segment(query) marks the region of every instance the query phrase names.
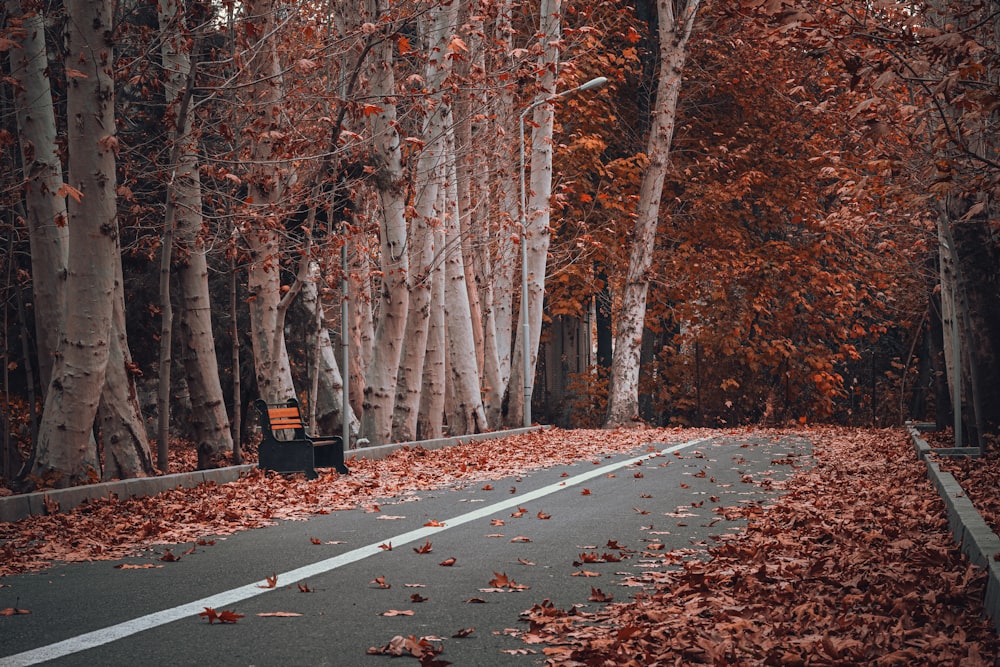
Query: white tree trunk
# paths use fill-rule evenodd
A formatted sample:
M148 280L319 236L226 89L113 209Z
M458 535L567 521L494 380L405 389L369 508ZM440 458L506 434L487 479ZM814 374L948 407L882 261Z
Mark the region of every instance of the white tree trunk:
M66 4L68 19L66 24L67 114L68 185L72 188L69 208L69 244L72 250L68 257L66 296L67 309L39 433L31 475L60 487L92 481L100 469L92 432L105 381L111 343L115 285L115 262L119 261L115 196L115 134L113 74L114 58L104 36L112 29L110 5L102 0L69 0Z
M189 432L197 446L199 468L215 467L223 456L234 448L219 375L212 323L206 250L202 235L204 225L197 144L193 126L189 80L192 75L188 36L183 21L179 0L158 0L161 37L161 54L164 72L164 93L176 122L170 133L177 161L171 166L173 177L167 190L173 219L165 222L173 225L175 246L173 252L180 289L179 311L182 357L191 403Z
M620 311L615 326L608 413L605 425L609 427L633 424L639 417L638 391L639 385L640 354L649 282L648 271L651 265L657 232L661 196L675 127L676 109L689 40L700 0L677 0L673 2L664 1L658 2L659 37L659 77L652 129L647 146L649 165L643 175L628 267Z
M61 330L65 306L64 292L68 257L68 228L66 222L66 196L60 192L63 184L61 163L56 143L56 122L49 81L44 29L44 16L38 12L23 13L20 0L7 0L7 12L10 17L22 17L23 36L19 38L20 46L11 46L9 53L12 76L21 84L13 87L14 97L25 182L24 193L32 263L32 287L39 372L43 390L47 390Z
M396 93L393 66L393 41L385 40L373 49L373 69L370 82L373 99L381 110L371 116L377 184L381 206L381 285L374 348L366 379L362 433L374 445L391 442L395 386L404 336L408 303L408 284L409 268L407 241L405 177L402 160L402 138L398 131L395 98ZM383 14L380 0L370 0L370 16L375 19Z
M143 477L154 473L145 422L139 404L132 372L134 366L127 340L124 293L119 249L114 260L115 286L113 297L112 334L110 338L109 359L98 414L103 455L103 480Z
M552 141L554 117L552 105L540 103L555 94L561 37L561 0L542 0L539 12L540 17L539 42L542 52L539 57L537 83L536 106L533 115L533 129L531 133L530 174L527 197L526 228L522 234L521 243L527 243L528 298L527 312L520 312L509 385L507 423L519 426L523 424L525 411L524 400L525 375L524 366L524 318L528 317L528 365L529 381L534 380L544 301L544 285L550 237L549 220L550 216L549 205L552 177Z
M426 354L424 366L420 409L418 419L418 437L423 440L443 437L443 427L442 423L445 407L446 360L445 287L445 269L442 262L436 262L432 275L432 299L430 305L429 327ZM445 233L442 227L435 231L435 246L445 248Z
M273 0L257 0L248 7L249 19L259 26L253 32L263 40L251 46L254 57L247 68L253 108L259 109L250 146L250 164L247 184L250 202L249 220L243 231L250 253L248 279L251 337L259 395L268 402L275 403L294 396L294 389L283 331L280 276L281 254L280 237L277 230L281 223L280 217L275 211L284 191L283 182L273 163L275 141L280 141L280 106L283 95L283 86L274 35L276 10Z
M452 71L449 45L457 28L458 2L445 5L435 5L424 15L426 26L423 31L430 38L425 50L429 55L425 68L424 82L430 92L428 113L422 128L423 146L417 159L417 172L421 180L417 183L410 237L411 255L408 314L406 324L405 346L398 372L393 421L393 438L397 441L412 441L416 436L427 336L428 309L431 298L430 274L436 261L433 240L433 229L442 225L439 204L445 161L451 154L446 138L451 116L451 90L443 88L445 81Z
M453 400L449 401L448 418L449 433L455 435L485 432L489 430L482 401L473 331L473 327L462 245L457 198L457 177L455 164L452 160L448 165L449 170L447 200L449 209L445 221L446 240L445 273L445 308L449 374L448 382Z
M319 278L318 267L313 267L309 279L303 285L296 304L304 314L304 320L309 323L320 321L322 325L317 329L316 325L308 326L307 349L317 351L315 367L311 362L311 372L316 374L314 385L317 389L311 396L311 401L315 406L316 421L319 425L318 430L327 433L333 433L337 425L343 424L343 418L347 419L349 433L354 437L358 435L360 423L350 405L344 406L343 395L343 378L329 334L325 324L326 319L322 312L323 308L316 283Z

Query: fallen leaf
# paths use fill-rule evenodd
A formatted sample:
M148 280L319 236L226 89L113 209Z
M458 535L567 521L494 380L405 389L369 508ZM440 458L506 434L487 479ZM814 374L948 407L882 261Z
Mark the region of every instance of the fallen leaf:
M475 631L475 627L465 628L461 629L451 636L453 638L464 638L469 636Z
M581 495L591 495L591 491L587 488L585 488L581 491Z
M386 551L391 551L393 548L391 542L387 542L389 543L383 543L379 545L379 548Z
M5 616L24 615L31 614L31 611L14 607L7 607L9 608L0 609L0 616Z
M154 569L163 568L163 565L158 565L150 563L142 564L135 564L123 563L115 566L116 569L128 570L139 569Z
M387 583L384 576L379 576L368 583L376 585L379 589L387 589L391 588L391 585Z
M236 612L225 610L227 611L218 612L214 609L206 606L204 611L197 615L207 618L210 625L217 621L223 624L230 623L236 623L239 619L244 617L244 615L235 613Z
M524 543L531 542L531 539L527 537L523 536L516 536L510 540L510 542L515 543Z
M262 612L255 615L262 617L299 617L303 615L301 613L293 612L285 612L280 611L276 612Z
M541 520L547 520L551 518L551 515L545 513L541 511L540 510L537 514L537 518Z
M439 563L440 566L448 567L452 566L456 563L456 559L455 557L451 557Z
M321 545L323 541L317 538L310 538L311 543L314 545Z
M592 577L600 577L602 574L595 572L582 570L577 572L572 573L571 576Z
M415 553L422 554L432 553L432 545L429 540L425 540L425 544L419 547L414 547L413 550Z
M165 562L176 562L182 558L173 554L169 548L166 548L164 554L158 559Z
M414 603L421 603L426 601L430 598L425 597L418 593L412 593L410 596L410 601Z
M440 522L436 520L431 520L424 524L424 527L443 527L446 525L444 522Z
M612 596L604 593L598 588L592 587L591 592L591 596L587 599L590 601L605 603L612 602Z
M391 609L384 612L380 613L380 615L385 617L406 616L413 616L415 613L411 610L397 610Z
M297 586L300 592L306 593L313 592L311 588L306 584L302 582L298 582Z
M265 584L258 584L258 588L263 588L270 589L276 587L278 578L276 574L272 574L272 575L265 578Z

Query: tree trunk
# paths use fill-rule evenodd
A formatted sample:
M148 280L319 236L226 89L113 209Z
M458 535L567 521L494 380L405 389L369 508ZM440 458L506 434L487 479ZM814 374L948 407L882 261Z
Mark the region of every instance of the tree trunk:
M68 209L70 253L67 266L66 315L46 400L31 475L41 481L63 487L90 481L99 476L99 465L92 431L105 381L113 331L112 322L115 300L115 263L119 261L115 193L115 133L113 73L114 59L105 37L112 29L110 5L102 0L69 0L66 5L68 17L66 24L67 112L68 187L71 199Z
M648 142L647 155L650 161L641 182L635 227L620 312L615 327L608 411L605 426L612 427L633 424L640 419L638 399L641 342L643 333L649 280L648 273L656 240L661 196L675 127L676 109L689 40L700 0L685 0L681 2L658 2L659 42L659 73L653 124ZM673 13L678 4L678 14Z
M526 227L522 232L520 242L527 245L527 312L520 312L508 390L507 424L523 426L525 410L523 389L532 383L536 366L543 308L546 267L550 241L549 218L549 203L552 180L552 145L554 114L552 107L544 102L556 93L556 88L561 38L561 0L542 0L540 8L539 44L541 51L538 64L537 87L531 137L530 176L527 197L527 210L523 212ZM524 362L525 318L528 318L528 364ZM525 365L529 376L526 385Z
M315 406L317 430L324 433L339 433L344 418L347 418L349 432L354 439L358 435L360 423L349 404L345 409L343 398L343 377L336 357L336 353L325 325L325 317L317 288L318 270L314 268L309 280L304 283L296 305L303 315L302 319L306 322L307 337L306 348L317 352L318 362L312 372L316 375L315 392L311 394L310 403ZM317 329L314 323L318 320L322 325Z
M117 252L114 260L116 277L113 297L114 305L108 364L98 412L98 421L103 454L102 480L136 478L154 474L152 460L145 423L138 401L133 373L134 366L127 340L124 295L120 260Z
M442 224L440 204L448 195L442 191L445 161L452 153L445 139L451 119L450 92L443 85L452 71L449 44L456 30L458 3L433 6L426 15L427 23L424 31L432 40L426 49L430 56L426 64L424 79L430 94L430 112L425 119L422 134L424 144L417 160L417 171L422 181L415 184L416 194L410 237L411 253L408 314L406 320L406 344L397 376L393 423L393 438L397 441L408 441L416 438L424 360L426 351L428 307L431 298L430 274L443 249L434 247L432 230Z
M178 0L158 0L165 96L175 124L171 131L173 163L167 167L172 170L173 178L168 188L168 210L173 212L172 221L169 215L166 224L173 224L175 245L172 252L180 291L178 302L182 360L190 395L192 412L188 425L190 437L197 444L199 469L216 467L234 447L220 380L212 323L208 276L207 251L203 238L202 195L197 144L191 110L193 75L187 30Z
M68 256L68 228L66 222L66 197L62 190L62 167L56 143L57 129L49 81L44 29L44 15L36 12L23 13L20 0L7 0L7 12L10 20L21 16L23 34L9 52L12 77L19 83L13 89L25 183L24 192L31 253L34 313L39 374L43 391L48 388L65 310L65 284Z
M407 241L405 177L401 153L402 139L398 131L396 106L394 101L396 92L393 64L394 43L386 38L373 51L375 64L371 76L371 94L381 110L371 116L374 145L373 149L377 172L375 177L381 204L380 242L381 246L381 283L379 296L378 319L375 331L374 351L367 371L362 429L363 434L374 446L391 441L395 386L404 336L408 303L408 283L409 269ZM372 20L383 15L382 0L370 0Z
M424 366L420 408L418 418L418 437L423 440L443 437L442 419L445 408L446 357L445 290L445 269L442 262L437 262L432 273L432 295L430 310L427 349ZM445 231L439 228L435 233L435 246L445 247Z
M249 82L252 93L252 107L259 110L252 127L253 135L250 145L250 172L247 178L250 204L249 221L243 229L249 249L248 284L250 299L251 336L259 396L269 403L281 402L294 396L294 389L284 336L281 305L281 246L278 231L282 221L277 207L284 192L284 183L273 162L280 137L280 105L283 95L283 86L275 41L276 9L272 0L257 0L248 7L248 32L252 23L255 27L249 33L262 39L251 44L255 54L246 71L254 79Z
M472 101L474 108L486 109L488 117L494 120L492 126L474 122L467 151L469 163L477 170L480 200L474 210L470 230L475 241L476 277L479 288L484 334L483 351L484 401L488 423L495 425L504 422L504 401L511 373L514 279L518 266L518 247L513 241L519 220L517 177L519 149L508 139L517 135L516 97L514 87L504 86L494 93ZM496 51L505 55L512 51L509 1L505 0L498 7L497 18L490 38L497 47ZM481 152L477 146L488 145L490 154L498 156L497 162L481 160ZM496 202L491 206L486 205L491 183L495 183ZM514 64L503 60L496 66L506 68Z
M449 382L454 397L454 401L449 401L448 421L450 435L459 435L489 431L481 395L471 312L460 230L455 165L453 160L449 165L448 190L445 198L450 209L445 217L446 222L445 291L444 295L448 356L450 373Z

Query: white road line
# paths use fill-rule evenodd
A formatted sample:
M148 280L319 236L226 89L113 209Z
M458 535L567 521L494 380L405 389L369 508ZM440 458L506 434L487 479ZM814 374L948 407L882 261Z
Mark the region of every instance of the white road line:
M440 527L423 527L349 551L337 556L279 574L278 579L282 581L301 581L384 552L379 546L388 541L398 546L421 540L443 531L475 520L492 516L499 512L546 496L658 455L671 453L710 440L706 437L696 439L619 462L597 467L581 474L566 478L561 481L449 519ZM222 608L277 589L273 587L267 588L267 581L257 582L144 616L14 655L0 658L0 667L24 667L55 659L96 647L200 613L207 607Z

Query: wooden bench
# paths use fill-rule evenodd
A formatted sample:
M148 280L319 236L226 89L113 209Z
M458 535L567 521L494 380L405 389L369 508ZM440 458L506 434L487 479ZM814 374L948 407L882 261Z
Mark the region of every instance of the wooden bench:
M318 477L316 469L332 467L342 474L350 473L344 462L343 442L341 436L318 436L309 434L301 414L297 400L291 397L285 404L268 404L262 399L257 399L254 404L259 414L263 437L258 450L258 467L263 470L269 470L281 473L304 472L309 480Z

